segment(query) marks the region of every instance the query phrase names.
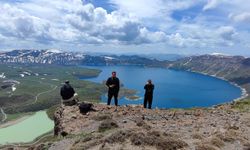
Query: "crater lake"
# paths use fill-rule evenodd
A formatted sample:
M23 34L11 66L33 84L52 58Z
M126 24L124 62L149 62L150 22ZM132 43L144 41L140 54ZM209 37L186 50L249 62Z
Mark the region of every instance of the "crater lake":
M98 77L92 78L82 78L80 79L91 81L98 83L103 83L103 81L110 77L112 71L117 71L117 76L124 87L124 88L136 90L137 92L138 100L128 100L127 98L123 97L118 100L118 105L135 104L143 104L144 90L144 86L147 80L151 79L155 87L152 107L165 108L180 108L203 107L208 107L219 104L231 101L241 96L242 92L240 88L226 81L213 77L197 73L190 72L184 71L180 71L162 68L152 68L136 66L83 66L89 68L102 70ZM107 98L106 94L101 97L101 101L106 104ZM114 100L112 98L112 104L114 104Z

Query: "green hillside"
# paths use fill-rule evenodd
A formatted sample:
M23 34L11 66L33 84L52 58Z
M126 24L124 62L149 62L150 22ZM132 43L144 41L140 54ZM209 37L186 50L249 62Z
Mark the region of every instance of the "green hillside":
M81 101L99 101L101 95L105 89L103 85L90 82L82 80L79 80L79 77L85 78L86 77L93 77L97 76L100 72L100 70L88 69L79 67L67 66L69 67L63 66L39 65L24 66L18 65L0 65L0 74L4 73L5 78L0 78L0 106L4 109L5 113L10 114L22 113L47 109L51 107L60 103L60 96L59 92L61 87L65 80L69 80L76 91L79 95Z

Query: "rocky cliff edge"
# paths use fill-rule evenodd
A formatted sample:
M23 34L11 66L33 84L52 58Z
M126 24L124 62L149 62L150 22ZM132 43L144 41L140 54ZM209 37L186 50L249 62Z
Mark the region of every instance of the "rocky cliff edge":
M117 149L190 149L195 149L199 150L204 149L214 150L219 149L231 150L238 149L250 149L250 117L249 113L239 112L231 109L230 105L224 105L209 109L196 108L189 110L165 110L155 109L151 110L145 109L141 106L122 106L118 107L101 104L94 104L93 109L96 111L91 111L85 114L80 113L78 106L62 106L57 109L54 116L55 120L55 135L64 137L63 140L53 143L49 149Z

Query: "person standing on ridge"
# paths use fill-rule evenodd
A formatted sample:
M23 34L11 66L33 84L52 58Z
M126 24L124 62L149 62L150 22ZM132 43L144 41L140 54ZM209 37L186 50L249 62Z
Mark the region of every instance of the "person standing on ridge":
M118 95L120 87L120 83L119 78L116 77L116 73L114 70L112 73L112 76L108 78L107 82L106 80L106 85L108 88L108 98L107 105L110 105L112 97L114 97L116 107L117 105L118 107Z
M148 103L148 109L151 109L153 97L154 83L153 85L151 80L148 80L145 86L144 87L145 91L144 98L144 108L146 108L147 107L147 103Z

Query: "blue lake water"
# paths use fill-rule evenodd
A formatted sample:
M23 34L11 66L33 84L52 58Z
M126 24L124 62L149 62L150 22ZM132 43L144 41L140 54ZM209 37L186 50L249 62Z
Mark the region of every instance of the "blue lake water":
M237 87L229 83L229 82L212 77L196 73L189 72L183 71L179 71L161 68L149 68L134 66L83 66L89 68L93 68L102 70L99 76L95 78L83 79L99 83L101 83L109 77L110 77L112 71L117 71L117 76L123 84L125 88L137 90L139 92L136 94L142 98L140 100L134 101L128 100L124 98L119 99L118 103L119 105L132 104L143 104L144 89L143 88L147 80L150 79L152 80L155 87L152 107L165 108L179 108L202 107L206 107L211 106L222 103L228 102L241 96L241 90ZM106 103L107 98L104 94L101 101ZM112 104L114 104L114 100L112 98Z

